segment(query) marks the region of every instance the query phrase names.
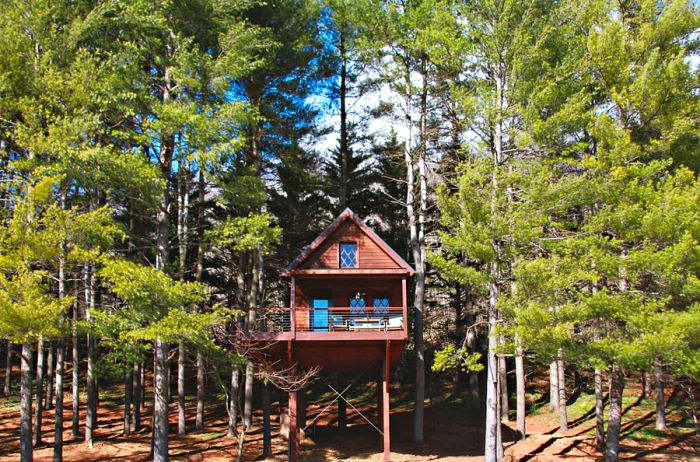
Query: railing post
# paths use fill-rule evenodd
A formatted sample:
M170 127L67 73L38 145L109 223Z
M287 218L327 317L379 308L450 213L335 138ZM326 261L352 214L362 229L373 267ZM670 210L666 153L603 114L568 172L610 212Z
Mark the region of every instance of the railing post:
M402 321L404 334L406 337L408 333L407 329L408 329L407 323L408 325L407 306L407 280L406 276L402 276L402 313L403 319Z
M296 332L296 282L294 276L291 279L291 284L290 307L290 331L292 335L292 338L295 338Z

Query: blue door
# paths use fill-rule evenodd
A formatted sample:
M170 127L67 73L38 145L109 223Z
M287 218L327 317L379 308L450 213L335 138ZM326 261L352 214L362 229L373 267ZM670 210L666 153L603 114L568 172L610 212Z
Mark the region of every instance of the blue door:
M314 298L312 301L312 330L318 332L327 332L329 327L329 314L330 300L327 298Z

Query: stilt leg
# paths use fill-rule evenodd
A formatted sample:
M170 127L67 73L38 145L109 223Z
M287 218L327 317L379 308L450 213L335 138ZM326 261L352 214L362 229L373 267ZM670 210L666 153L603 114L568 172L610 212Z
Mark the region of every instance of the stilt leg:
M297 391L289 391L289 419L288 458L290 462L296 462L298 453L298 436L299 438L297 420Z
M390 462L390 423L389 390L390 348L390 342L386 341L386 351L382 366L382 421L384 454L383 458L384 462Z
M346 429L347 423L346 403L345 400L341 398L342 399L338 399L338 428L342 430ZM346 382L343 378L339 376L338 381L338 390L344 390L346 386Z

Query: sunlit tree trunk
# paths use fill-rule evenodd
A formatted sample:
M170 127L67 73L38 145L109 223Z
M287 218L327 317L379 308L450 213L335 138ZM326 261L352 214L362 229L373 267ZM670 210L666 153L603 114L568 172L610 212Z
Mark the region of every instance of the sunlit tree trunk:
M622 410L622 396L624 388L624 378L623 371L617 366L613 366L610 372L610 410L607 437L607 442L605 452L605 462L614 462L618 461L619 455L619 450Z
M549 382L550 388L550 406L552 410L557 411L559 407L559 388L558 369L556 359L550 363L549 372L550 378Z
M558 379L559 401L559 406L560 426L559 431L564 431L568 430L567 400L565 382L565 367L561 349L558 354L557 365Z
M230 393L227 405L229 418L227 437L233 437L237 436L237 429L236 429L238 414L239 379L240 375L238 369L234 368L231 373Z
M177 377L178 383L178 434L182 435L186 433L185 394L185 345L184 340L180 340L178 348L178 373Z
M655 379L656 417L655 426L657 430L663 431L667 429L665 411L664 373L663 368L660 361L657 359L655 363L654 375Z
M20 458L21 462L33 462L32 427L32 346L28 343L23 343L21 357L21 377L20 400Z
M596 415L596 448L602 452L605 448L604 408L603 391L603 382L602 371L599 369L595 369L594 373L596 405L595 409Z
M5 397L10 396L11 392L11 374L12 376L13 347L12 343L8 340L7 343L6 362L5 373L4 390L3 392Z
M142 370L141 372L142 365L140 363L133 365L133 429L135 433L141 430L141 410L143 398L143 391Z
M42 441L42 431L43 405L44 377L44 342L43 337L40 337L38 342L37 351L36 399L35 412L34 444L35 447L39 446Z
M55 357L54 356L54 347L53 343L50 343L48 348L47 361L46 368L47 366L46 381L46 396L44 409L48 410L53 409L53 396L54 374Z
M524 366L524 357L522 347L519 345L520 341L516 340L517 345L516 349L515 362L516 386L516 424L520 439L523 440L526 438L526 421L525 417L526 409L525 394L526 388Z

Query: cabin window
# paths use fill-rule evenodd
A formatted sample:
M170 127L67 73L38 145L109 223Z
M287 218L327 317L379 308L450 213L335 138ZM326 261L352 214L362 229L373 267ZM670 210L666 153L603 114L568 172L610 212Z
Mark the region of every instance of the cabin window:
M357 244L355 243L346 242L340 244L339 256L340 268L357 268Z
M372 311L376 314L388 314L388 308L390 304L388 296L385 294L379 294L374 296L373 303L374 310Z
M366 305L365 298L365 293L357 292L351 299L350 297L349 305L351 309L351 314L364 314Z

